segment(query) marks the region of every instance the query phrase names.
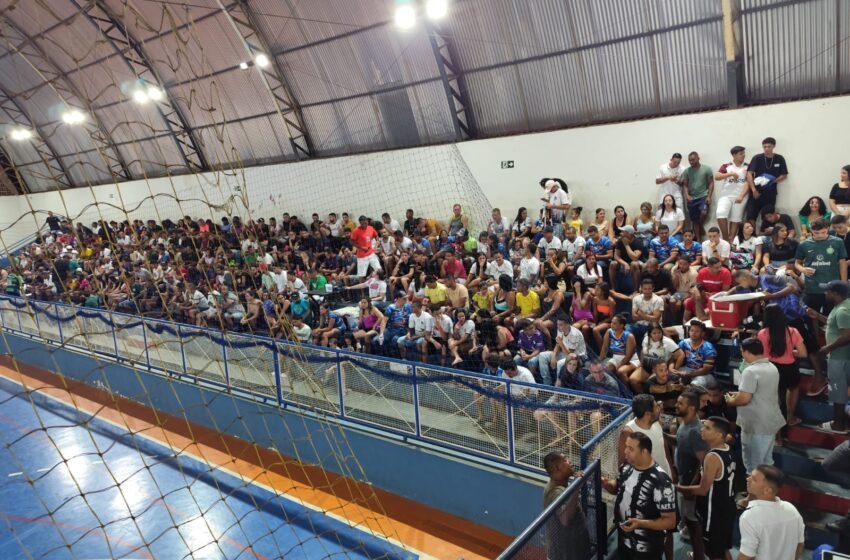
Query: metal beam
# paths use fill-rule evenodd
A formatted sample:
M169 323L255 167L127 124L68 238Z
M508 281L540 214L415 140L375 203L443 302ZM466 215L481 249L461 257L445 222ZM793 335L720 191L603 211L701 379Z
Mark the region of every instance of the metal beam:
M2 21L11 33L12 37L6 36L10 48L14 49L13 40L21 41L24 46L16 51L23 59L54 91L66 104L75 108L82 109L90 115L94 122L84 124L91 139L105 163L113 181L129 181L131 177L128 167L109 132L92 109L91 105L70 80L64 77L63 73L36 41L25 42L26 35L20 27L8 17L3 17Z
M3 146L0 146L0 184L6 190L10 185L16 192L8 194L25 194L30 192L26 183L12 162L11 159Z
M314 154L313 145L307 133L302 112L284 78L284 73L255 20L246 0L238 0L228 7L223 4L222 0L215 0L237 34L251 60L261 53L268 57L270 64L265 68L257 68L260 76L274 101L276 109L283 123L292 148L298 159L311 158Z
M188 121L148 57L141 43L130 35L126 27L102 0L94 0L83 7L78 0L70 0L110 43L115 51L125 62L136 77L146 83L161 88L165 97L155 104L173 138L183 160L191 172L205 171L210 170L207 161Z
M35 124L29 116L5 88L0 79L0 110L4 111L15 126L23 127L33 132L33 137L29 140L33 145L42 162L46 167L49 174L46 178L57 182L61 190L74 187L66 168L56 152L48 142L43 130ZM36 174L32 175L37 178Z
M727 97L729 108L736 108L743 104L746 93L745 88L742 40L743 35L741 24L741 8L739 0L722 0L721 4L723 19L723 33L727 80Z
M468 95L468 91L462 71L459 67L457 54L453 43L448 35L444 33L438 24L425 18L425 26L444 88L455 131L455 140L460 141L477 138L478 134L470 101Z

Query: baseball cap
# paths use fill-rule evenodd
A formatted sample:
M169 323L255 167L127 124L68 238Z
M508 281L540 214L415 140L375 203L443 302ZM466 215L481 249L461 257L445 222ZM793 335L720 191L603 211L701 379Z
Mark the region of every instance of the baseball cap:
M825 290L834 293L843 297L847 297L850 292L850 285L846 281L834 280L827 283Z

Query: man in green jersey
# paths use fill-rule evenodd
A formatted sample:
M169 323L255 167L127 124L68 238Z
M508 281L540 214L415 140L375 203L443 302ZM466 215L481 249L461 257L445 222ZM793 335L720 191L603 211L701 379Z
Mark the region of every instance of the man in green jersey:
M822 322L826 322L826 345L817 354L828 356L829 399L834 408L834 420L823 425L824 429L839 433L847 433L848 424L844 409L848 401L848 386L850 386L850 300L847 299L850 294L850 285L845 281L834 280L828 283L825 289L825 296L833 307L827 319L810 307L809 314Z
M816 219L810 225L812 237L800 243L796 251L796 270L805 277L804 294L803 299L807 306L822 314L827 315L832 310L825 295L825 289L829 282L836 280L847 281L847 255L846 248L842 240L835 236L829 235L829 223L824 219ZM823 390L825 383L820 367L817 367L810 394L819 394Z
M685 169L680 177L679 181L683 188L688 212L696 238L700 240L704 237L703 224L713 197L714 181L714 175L710 166L700 164L699 154L694 151L688 154L689 167Z

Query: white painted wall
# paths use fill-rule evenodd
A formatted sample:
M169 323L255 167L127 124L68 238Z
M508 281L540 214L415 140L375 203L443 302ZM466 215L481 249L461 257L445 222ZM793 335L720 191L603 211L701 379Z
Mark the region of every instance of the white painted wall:
M749 157L759 152L761 138L772 135L778 140L777 151L786 157L790 171L789 179L780 186L779 207L793 216L808 197L819 193L825 200L841 166L850 162L845 121L850 117L850 96L697 114L460 143L455 146L438 146L258 167L242 170L158 179L18 197L3 197L0 207L0 249L15 246L43 223L47 209L89 223L101 217L108 219L203 217L235 214L254 217L296 213L306 219L313 210L323 215L331 211L377 216L383 210L400 219L410 206L420 215L447 219L453 202L464 203L480 228L493 205L512 216L518 207L539 208L541 192L538 182L541 176L560 176L568 182L574 203L585 207L585 222L592 217L592 209L600 205L610 210L622 203L633 216L642 200L656 201L658 191L653 179L657 168L674 152L699 151L704 163L716 167L729 159L728 149L737 143L747 147ZM501 169L502 160L514 160L514 169Z
M796 219L798 210L810 196L817 194L826 200L833 184L837 181L840 167L850 163L850 128L846 124L850 114L850 96L654 119L461 143L458 147L471 171L494 206L510 212L521 206L539 208L540 188L537 181L544 176L557 176L567 181L575 204L585 208L582 216L587 224L593 217L593 208L605 207L610 217L615 205L622 204L633 217L642 201L656 202L659 192L654 182L656 169L676 151L685 155L694 150L700 153L702 162L715 168L730 160L729 149L737 144L747 147L748 159L761 151L761 140L768 135L777 139L776 152L785 156L789 169L789 178L779 186L778 207ZM514 169L501 170L502 160L515 160Z

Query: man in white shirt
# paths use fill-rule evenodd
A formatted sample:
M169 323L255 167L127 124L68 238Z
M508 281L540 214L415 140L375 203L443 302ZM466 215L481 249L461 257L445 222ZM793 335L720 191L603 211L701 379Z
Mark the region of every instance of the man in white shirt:
M716 210L716 218L722 237L730 242L735 238L742 220L749 196L749 187L747 183L747 171L748 165L745 161L745 148L741 146L736 146L731 149L732 162L723 164L715 174L715 181L721 181Z
M661 165L656 174L656 184L659 185L659 202L663 202L664 197L669 194L674 198L677 208L685 208L683 199L681 186L678 184L679 178L683 170L681 165L682 155L679 153L674 153L669 162Z
M507 217L503 217L499 208L494 208L491 215L491 219L488 223L487 230L490 233L495 234L500 236L510 232L510 223Z
M540 262L535 255L537 248L534 243L529 243L524 250L524 255L519 264L519 279L527 280L531 286L535 285L540 271Z
M278 294L285 294L287 286L288 280L287 273L280 266L276 266L271 269L271 275L277 290Z
M724 265L728 265L731 252L731 247L730 243L721 237L721 233L719 227L713 226L708 231L708 239L702 243L703 262L707 262L711 257L717 257Z
M543 381L554 386L559 373L570 355L576 355L583 363L587 358L586 343L582 332L571 324L565 315L557 320L557 331L552 351L544 351L539 355L538 364Z
M555 228L557 236L561 238L562 227L561 225L565 218L571 206L571 197L566 187L566 183L559 179L545 179L540 182L545 190L545 197L541 199L546 203L545 208L549 215L550 224Z
M554 236L554 230L552 226L546 226L543 231L543 237L538 242L538 252L536 256L540 259L545 259L549 249L554 249L558 251L562 250L562 243L560 239Z
M407 335L399 338L397 342L401 359L406 359L407 349L412 348L419 350L423 362L427 362L427 346L431 339L434 326L434 319L428 312L423 310L421 301L414 300L412 304L412 312L409 318Z
M522 366L517 365L512 359L506 358L501 364L502 373L501 379L531 384L535 384L535 380L533 375L530 370ZM498 429L506 425L506 409L505 402L501 399L497 398L492 401L493 422L490 424ZM520 399L531 394L532 389L523 385L510 383L510 394L513 399ZM520 431L519 425L514 425L515 432ZM505 388L499 385L498 390L503 393Z
M648 278L644 278L641 283L640 288L640 293L635 295L632 300L632 319L634 322L631 327L631 330L636 339L636 346L640 347L644 336L652 323L660 323L662 318L665 306L662 298L653 292L654 285L652 279Z
M496 251L494 258L488 265L486 271L487 276L494 281L497 282L499 277L504 274L509 276L513 281L514 272L511 263L505 260L503 253Z
M382 213L382 220L384 227L389 229L391 233L392 232L400 231L402 230L401 226L397 220L391 218L388 213Z
M586 242L584 238L580 236L573 226L568 226L565 230L565 236L561 243L561 251L565 253L568 263L574 266L577 260L583 260L584 256L584 251Z
M772 465L758 465L747 478L747 488L751 497L747 508L739 519L741 538L738 560L766 559L783 559L796 560L800 558L804 549L805 533L805 525L801 515L793 505L778 498L778 493L783 481L783 473Z

